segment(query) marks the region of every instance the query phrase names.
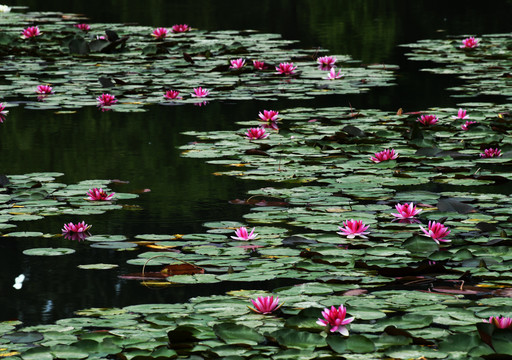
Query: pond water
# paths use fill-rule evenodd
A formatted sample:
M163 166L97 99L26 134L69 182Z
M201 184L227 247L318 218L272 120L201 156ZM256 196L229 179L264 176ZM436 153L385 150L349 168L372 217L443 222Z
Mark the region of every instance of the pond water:
M68 184L88 179L119 179L130 183L113 184L113 191L141 193L137 199L122 201L134 208L86 217L93 234L122 234L130 238L140 234L180 234L204 232L203 222L229 220L245 222L241 216L250 210L248 206L230 204L229 200L246 198L247 191L265 186L265 183L213 175L217 168L199 159L181 158L178 147L194 139L180 134L189 130L222 130L239 129L235 121L253 119L264 107L279 110L295 106L347 106L393 110L419 111L434 106L455 106L457 99L449 96L445 88L458 82L455 78L418 71L423 64L406 61L400 44L451 35L509 32L510 1L497 1L484 10L478 1L452 1L448 8L445 1L283 1L261 1L248 7L225 1L150 1L151 7L140 1L117 1L106 4L102 1L16 1L35 11L57 11L86 14L92 22L135 23L154 27L186 22L196 28L208 30L230 29L235 30L249 29L282 34L285 39L298 39L300 48L326 48L337 54L347 54L366 63L399 64L397 86L372 90L366 94L320 97L313 100L245 101L214 101L205 106L153 106L145 113L100 112L95 108L87 107L72 114L56 114L52 111L26 110L22 105L11 110L8 119L0 128L0 168L4 175L54 171L65 173L58 181ZM93 248L84 243L70 242L62 238L24 240L5 238L0 243L0 320L20 319L25 325L47 323L71 316L75 310L91 307L113 307L133 304L182 302L193 296L214 294L240 288L271 289L291 282L282 280L241 284L237 283L176 287L161 289L147 288L134 281L120 280L119 275L141 271L125 263L134 254ZM55 216L32 222L18 223L18 230L58 234L64 222L82 220L76 217ZM27 257L21 251L38 246L72 247L78 251L74 257ZM77 269L77 265L96 262L117 263L120 267L111 271L90 271ZM13 290L14 277L25 273L26 279L21 290Z

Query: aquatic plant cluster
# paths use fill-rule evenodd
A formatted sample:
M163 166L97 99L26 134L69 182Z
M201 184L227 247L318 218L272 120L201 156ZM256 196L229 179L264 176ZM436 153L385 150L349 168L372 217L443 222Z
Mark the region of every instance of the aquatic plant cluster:
M512 302L502 284L510 283L509 216L510 195L480 190L488 185L498 187L511 181L509 158L511 119L506 105L465 103L458 108L435 108L422 111L391 113L373 109L333 108L301 108L282 110L261 110L253 120L240 121L241 131L187 132L198 140L182 147L183 156L205 158L223 170L215 174L284 183L288 186L256 189L242 203L254 206L244 219L255 227L231 221L205 223L206 233L178 235L142 234L135 237L149 249L127 263L137 266L169 266L186 263L199 272L160 276L153 285L217 283L223 281L262 281L279 278L302 280L302 284L265 291L237 290L222 296L196 297L184 304L144 304L115 309L94 308L77 311L77 317L58 320L56 324L24 327L17 321L0 322L3 345L0 356L18 359L97 359L114 356L134 358L297 358L304 359L342 357L347 359L406 358L474 358L495 353L510 355ZM38 39L47 35L54 43L48 48L56 63L71 56L119 52L121 64L135 57L155 62L151 73L140 70L136 77L124 71L99 81L103 84L119 84L114 95L103 91L95 81L108 73L79 61L76 70L69 70L69 80L88 74L79 94L73 84L62 83L57 87L45 79L54 65L34 71L27 56L0 73L12 83L13 95L39 96L29 107L37 108L97 105L102 111L145 111L148 104L174 105L204 98L239 100L280 96L309 98L314 95L360 92L371 86L390 86L392 65L381 65L353 68L349 56L316 55L304 50L274 48L264 53L265 41L273 43L279 38L271 34L207 33L214 41L208 46L197 41L206 34L185 24L156 28L141 35L140 27L108 30L106 39L94 37L94 24L69 23L45 13L44 32L32 25L21 31L21 42L9 45L38 56ZM6 203L28 197L26 220L50 214L95 213L122 208L111 201L129 198L131 194L113 193L100 181L85 181L76 187L52 183L58 173L38 173L9 177L13 193L0 199ZM89 235L90 224L66 222L61 231L66 238L91 242L92 246L118 250L140 246L122 235ZM471 37L443 50L452 54L481 51L483 42ZM73 254L73 248L38 248L24 251L27 256L53 256ZM33 232L7 232L3 236L20 237L55 236ZM34 84L19 84L10 72L14 67ZM190 67L206 70L200 87ZM19 215L6 212L0 230L11 229L7 221ZM248 59L231 56L248 51L254 67L248 69ZM59 32L66 25L76 32L68 36ZM188 99L179 96L182 88L192 89ZM6 105L0 102L0 115L7 115ZM162 69L172 63L172 77ZM3 10L16 20L22 15ZM183 55L179 58L167 56L172 52ZM466 295L479 296L478 303ZM151 86L141 85L151 77ZM7 33L15 32L11 23ZM22 278L14 284L21 288Z
M280 35L230 31L206 31L192 28L187 24L176 24L169 28L163 27L150 28L117 24L106 25L87 24L79 15L67 14L64 18L58 13L33 13L29 16L18 11L5 11L0 26L3 36L0 52L5 58L0 75L9 86L0 88L0 99L11 97L29 100L25 107L31 109L75 108L97 104L101 111L139 112L148 110L145 104L180 105L191 103L203 106L214 100L227 100L272 99L277 96L308 99L317 95L359 93L378 86L391 86L396 65L373 65L365 66L345 55L326 56L321 64L316 62L316 51L290 48L295 41L281 39ZM335 71L335 61L342 61L345 74ZM43 63L32 61L41 57L50 57L55 61ZM52 74L57 70L61 77L57 82ZM16 81L21 75L26 81ZM16 100L6 106L16 106ZM14 58L12 53L23 54ZM150 68L144 65L151 62Z

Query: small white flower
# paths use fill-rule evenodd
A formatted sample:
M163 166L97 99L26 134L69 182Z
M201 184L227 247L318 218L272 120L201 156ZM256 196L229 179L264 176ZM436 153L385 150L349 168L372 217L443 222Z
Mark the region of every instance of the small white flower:
M0 5L0 13L7 13L11 11L11 8L9 6L5 5Z

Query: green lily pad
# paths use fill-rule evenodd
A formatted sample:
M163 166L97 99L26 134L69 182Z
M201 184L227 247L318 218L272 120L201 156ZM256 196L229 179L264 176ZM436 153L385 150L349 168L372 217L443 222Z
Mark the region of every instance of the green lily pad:
M23 254L31 256L56 256L67 255L75 253L75 249L65 248L35 248L31 249L23 250Z

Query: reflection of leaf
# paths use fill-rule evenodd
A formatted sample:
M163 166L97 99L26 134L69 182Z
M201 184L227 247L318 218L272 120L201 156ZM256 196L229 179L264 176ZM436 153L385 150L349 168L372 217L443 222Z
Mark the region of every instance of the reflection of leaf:
M71 54L75 54L84 55L88 54L90 51L89 47L86 41L81 37L76 37L69 42L69 50Z
M438 201L437 206L440 211L447 212L453 211L457 212L461 214L466 214L471 212L475 212L475 209L471 206L467 204L461 202L455 199L448 198L446 199L441 199Z
M199 331L194 328L195 327L189 326L179 326L172 330L167 333L169 343L169 347L172 349L178 350L190 348L194 347L194 343L198 341L196 335Z

